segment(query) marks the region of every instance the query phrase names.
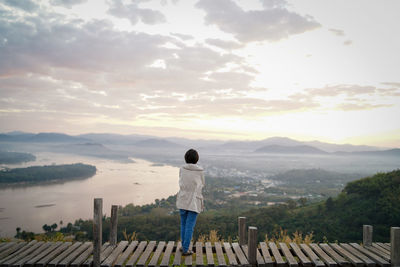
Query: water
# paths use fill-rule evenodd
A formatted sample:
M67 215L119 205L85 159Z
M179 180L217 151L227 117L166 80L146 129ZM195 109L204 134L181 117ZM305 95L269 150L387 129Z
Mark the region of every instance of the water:
M153 203L155 199L165 198L178 192L179 187L178 182L179 169L175 167L154 165L149 161L134 159L135 163L121 163L108 160L69 155L50 153L37 153L35 162L8 166L14 168L35 165L64 164L81 162L87 164L95 165L97 169L96 175L88 179L71 181L63 183L46 184L31 186L8 188L0 188L0 237L14 236L16 232L16 227L20 227L24 230L36 232L43 232L42 227L45 223L49 225L56 223L60 226L60 220L65 225L80 218L85 219L93 218L93 198L103 198L103 214L111 215L111 205L125 205L131 203L138 205Z

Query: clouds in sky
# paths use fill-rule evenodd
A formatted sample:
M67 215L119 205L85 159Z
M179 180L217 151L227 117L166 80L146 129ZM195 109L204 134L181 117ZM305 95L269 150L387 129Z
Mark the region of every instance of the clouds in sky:
M165 1L154 7L154 1L136 1L106 0L105 13L100 17L80 17L72 13L74 9L95 3L89 0L50 0L48 4L31 1L0 0L0 123L10 128L4 130L29 130L33 126L32 117L48 131L68 128L70 132L96 130L97 125L118 125L160 127L189 127L195 118L207 125L207 120L240 118L251 121L284 114L332 110L353 111L381 109L394 106L400 95L400 83L395 80L377 85L364 82L356 83L338 80L328 85L273 86L257 82L262 78L280 74L283 82L289 76L282 66L274 68L272 57L264 52L271 49L285 47L282 58L291 57L295 53L313 54L312 61L315 57L308 43L285 48L289 37L315 33L324 26L318 20L303 12L297 12L294 6L283 0L267 0L255 1L255 5L244 8L246 1L220 0L197 0L192 2L186 14L174 13L174 8L189 3L184 1ZM254 62L254 57L272 65L272 70L264 69ZM345 31L338 26L327 30L342 38ZM130 25L128 29L119 27L119 23L124 20ZM184 16L182 20L175 20L181 15L193 18L193 26ZM302 68L308 67L307 63L296 63ZM207 131L215 130L204 127L198 130Z
M121 18L128 18L133 25L139 22L139 20L146 24L152 25L166 22L166 18L165 18L164 14L159 11L146 8L140 8L138 4L142 1L133 1L129 4L125 4L120 0L109 0L109 8L108 13L116 17Z
M206 24L215 25L224 32L233 34L235 38L242 42L263 41L278 41L287 38L292 35L306 32L322 26L309 15L303 16L294 12L289 11L285 6L285 2L276 0L263 1L264 6L264 10L253 10L245 11L232 0L221 0L217 1L211 0L201 0L195 5L206 12L205 20Z

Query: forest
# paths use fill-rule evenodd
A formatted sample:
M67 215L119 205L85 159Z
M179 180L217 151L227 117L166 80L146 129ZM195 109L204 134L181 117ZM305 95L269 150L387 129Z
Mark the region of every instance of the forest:
M4 151L0 151L0 164L15 164L27 162L36 160L36 157L33 155L29 153L12 152Z
M41 166L34 166L23 168L5 169L0 171L0 184L10 184L26 182L33 183L38 182L51 181L68 180L72 179L85 178L93 176L96 172L96 168L95 166L79 163L74 164L55 165Z
M195 240L201 235L207 234L212 230L216 230L221 238L225 240L237 240L237 216L247 216L247 225L258 227L258 241L264 240L266 235L271 236L283 229L287 230L290 235L298 231L304 234L313 234L314 241L319 242L325 241L358 242L362 240L362 224L374 225L374 240L388 243L390 226L399 226L400 220L400 170L378 174L348 183L339 195L320 202L307 204L299 202L289 201L285 204L258 208L240 210L232 205L207 210L199 215L194 235ZM179 216L175 206L176 197L172 196L166 199L158 200L153 204L141 206L128 205L119 209L118 234L119 239L124 238L124 233L134 234L140 240L179 240ZM78 240L92 239L92 221L79 219L74 224L70 223L60 231L66 234L74 234ZM109 233L109 218L104 215L103 230L103 237L107 240Z

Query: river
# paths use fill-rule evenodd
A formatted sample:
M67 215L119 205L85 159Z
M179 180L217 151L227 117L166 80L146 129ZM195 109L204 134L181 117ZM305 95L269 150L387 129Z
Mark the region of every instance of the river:
M43 232L42 227L45 223L49 225L56 223L60 226L60 220L65 225L69 222L73 222L78 218L88 219L93 217L93 198L103 198L103 214L110 215L112 205L125 205L131 203L138 205L153 203L155 199L161 199L177 193L179 188L178 181L179 169L171 166L154 164L151 162L139 159L133 159L136 163L122 163L109 160L70 155L51 153L36 153L37 160L29 163L7 166L12 168L39 165L81 163L96 165L97 173L91 178L60 183L45 184L30 186L19 186L11 188L0 188L0 237L10 237L15 235L17 226L23 230L37 232Z

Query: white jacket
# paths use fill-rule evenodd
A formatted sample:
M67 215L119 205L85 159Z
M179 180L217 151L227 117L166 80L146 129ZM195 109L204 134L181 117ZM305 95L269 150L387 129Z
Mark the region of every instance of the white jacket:
M193 211L199 214L204 208L202 192L202 189L205 184L203 169L196 164L186 164L180 168L179 177L179 183L180 189L177 195L177 200L176 205L178 209L181 209Z

